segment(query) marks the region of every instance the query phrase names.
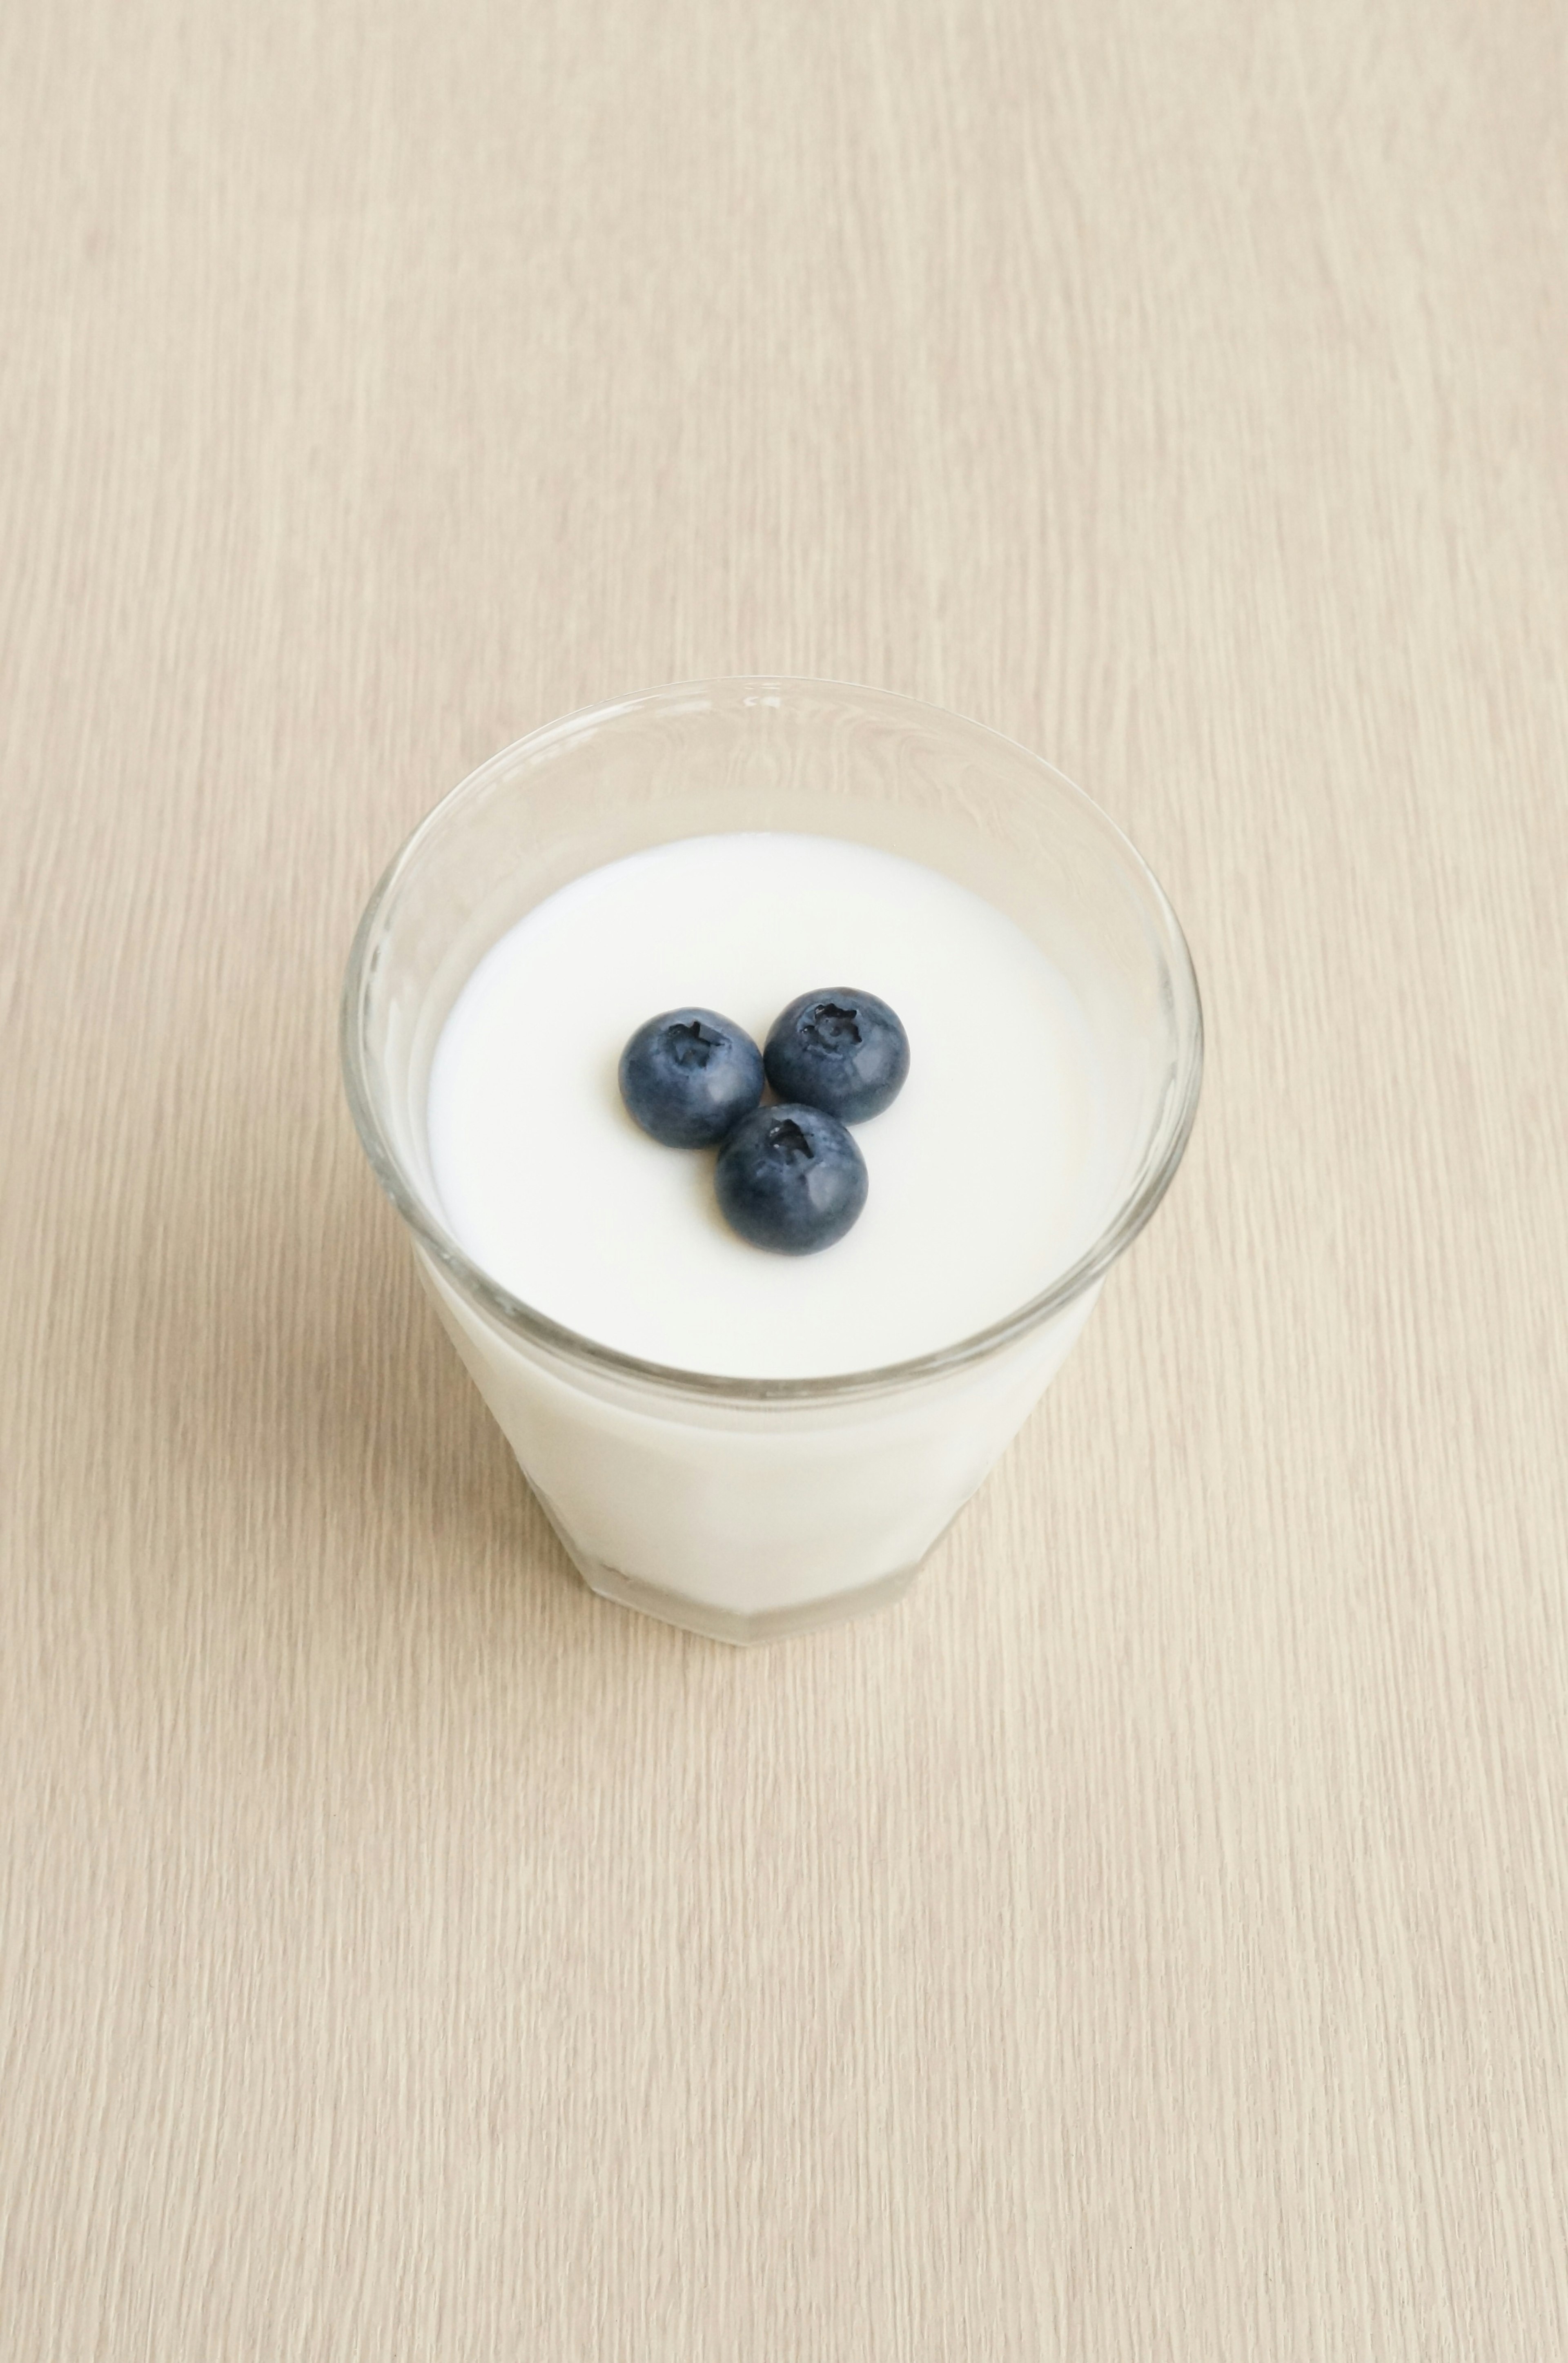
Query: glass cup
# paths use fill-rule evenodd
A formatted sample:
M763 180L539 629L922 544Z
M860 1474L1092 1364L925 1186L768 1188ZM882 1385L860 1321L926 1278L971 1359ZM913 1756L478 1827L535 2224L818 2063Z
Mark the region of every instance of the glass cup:
M475 771L439 804L398 853L366 907L348 963L341 1012L346 1093L371 1166L409 1227L418 1271L452 1340L581 1576L602 1596L716 1639L749 1643L819 1626L895 1599L1021 1425L1086 1324L1110 1265L1146 1223L1171 1182L1194 1121L1202 1069L1202 1021L1191 960L1172 907L1143 861L1109 818L1047 762L971 720L888 693L809 680L735 679L676 686L577 714L527 736ZM843 838L924 862L988 899L1040 945L1073 986L1094 1040L1104 1089L1106 1144L1084 1233L1049 1286L980 1332L894 1366L817 1378L747 1381L657 1365L580 1336L513 1296L469 1259L448 1229L432 1178L425 1117L430 1066L446 1016L478 960L527 910L584 871L673 838L738 830L785 830Z

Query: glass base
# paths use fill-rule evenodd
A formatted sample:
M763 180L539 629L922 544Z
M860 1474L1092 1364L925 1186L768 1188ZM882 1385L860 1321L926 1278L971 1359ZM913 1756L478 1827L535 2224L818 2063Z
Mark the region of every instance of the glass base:
M568 1557L588 1588L602 1598L668 1625L734 1646L751 1646L832 1626L893 1603L910 1588L919 1565L899 1570L864 1585L785 1608L741 1614L698 1601L624 1573L586 1556L574 1545L547 1497L533 1489Z
M682 1596L572 1553L573 1562L587 1586L602 1598L682 1629L735 1646L751 1646L831 1626L891 1604L907 1592L918 1570L905 1569L852 1590L784 1608L740 1614Z

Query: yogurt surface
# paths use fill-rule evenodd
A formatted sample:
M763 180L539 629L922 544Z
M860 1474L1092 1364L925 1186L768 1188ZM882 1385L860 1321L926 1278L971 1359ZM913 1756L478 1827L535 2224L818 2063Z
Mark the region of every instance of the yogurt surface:
M474 1261L515 1296L583 1336L647 1359L718 1376L793 1379L868 1370L955 1344L1025 1304L1077 1259L1093 1237L1104 1148L1103 1097L1090 1033L1065 977L1019 927L980 897L931 869L877 849L812 835L745 833L679 839L589 872L534 908L482 957L454 1003L436 1046L429 1086L427 1137L441 1205L453 1234ZM878 993L900 1014L911 1043L910 1077L891 1108L854 1129L871 1177L867 1209L847 1237L816 1256L770 1256L729 1231L712 1196L713 1152L666 1149L641 1133L621 1104L616 1068L625 1039L649 1016L683 1004L710 1007L740 1023L761 1046L775 1016L797 994L839 985Z

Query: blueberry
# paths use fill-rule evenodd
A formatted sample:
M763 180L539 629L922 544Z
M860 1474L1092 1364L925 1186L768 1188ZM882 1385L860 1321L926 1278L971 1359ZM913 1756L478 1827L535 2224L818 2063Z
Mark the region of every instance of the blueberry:
M801 995L786 1008L769 1031L765 1050L766 1077L780 1099L818 1107L848 1124L879 1115L899 1093L910 1068L908 1036L895 1013L877 996L841 987Z
M868 1186L867 1168L856 1144L843 1125L822 1110L800 1104L761 1106L737 1123L718 1155L714 1182L721 1209L731 1226L754 1246L783 1254L807 1255L834 1244L852 1227L865 1205Z
M662 1144L681 1148L709 1146L722 1140L737 1120L758 1104L764 1086L763 1060L756 1044L739 1026L709 1009L681 1008L651 1018L633 1035L620 1057L619 1084L627 1110L641 1127Z

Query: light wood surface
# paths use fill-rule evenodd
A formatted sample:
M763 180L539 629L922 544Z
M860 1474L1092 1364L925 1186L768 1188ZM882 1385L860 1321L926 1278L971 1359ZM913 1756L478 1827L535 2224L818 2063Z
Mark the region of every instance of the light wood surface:
M1549 2358L1568 2350L1568 1294L1564 15L1543 0L856 2L58 2L0 12L0 2355L29 2363L237 2358ZM831 673L947 702L1041 749L1098 794L1151 858L1189 928L1211 1026L1207 1096L1186 1169L1043 1409L901 1608L852 1629L741 1656L607 1609L580 1588L427 1309L339 1102L334 1001L358 908L396 841L476 760L576 704L670 679L745 669Z

